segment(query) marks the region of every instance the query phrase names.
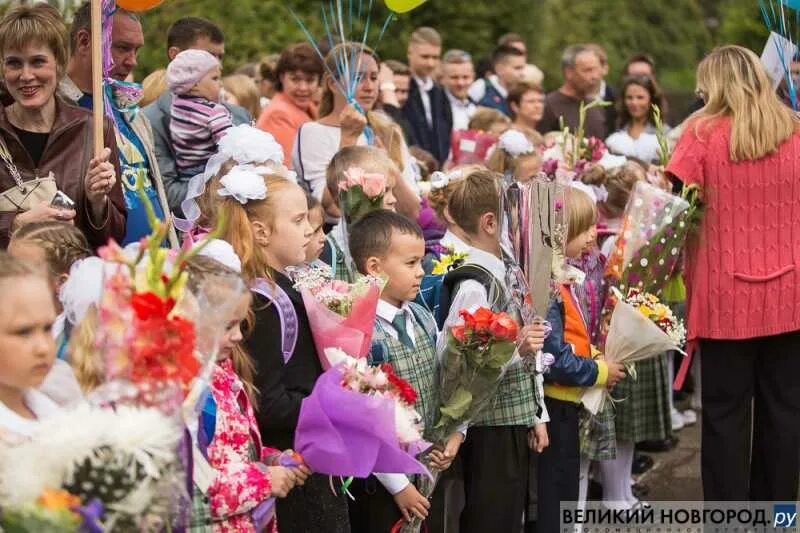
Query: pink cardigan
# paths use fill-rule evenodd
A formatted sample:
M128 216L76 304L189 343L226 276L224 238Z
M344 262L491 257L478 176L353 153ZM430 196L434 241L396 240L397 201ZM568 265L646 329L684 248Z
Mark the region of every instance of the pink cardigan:
M317 115L317 108L312 104L308 111L300 110L287 96L280 92L275 94L258 119L256 126L261 129L273 135L278 143L283 147L284 157L284 164L291 169L292 151L298 129L305 123L315 120Z
M754 161L732 162L729 157L731 119L725 118L702 124L698 134L693 123L688 124L666 169L687 184L697 183L702 189L705 208L697 242L687 250L686 260L688 339L744 339L773 335L800 330L800 189L800 134L796 133L781 145L776 153Z

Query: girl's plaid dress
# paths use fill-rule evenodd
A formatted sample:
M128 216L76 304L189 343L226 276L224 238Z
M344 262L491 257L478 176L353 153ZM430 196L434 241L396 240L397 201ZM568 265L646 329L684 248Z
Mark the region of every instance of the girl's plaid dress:
M213 436L207 450L207 460L216 473L205 495L195 488L190 531L207 531L231 533L248 533L256 531L251 513L257 506L271 497L270 477L265 465L269 463L269 457L280 452L276 450L262 447L258 429L253 412L242 383L234 371L230 359L218 362L214 370L211 383L211 392L217 407L216 423ZM274 518L267 527L266 532L278 533Z

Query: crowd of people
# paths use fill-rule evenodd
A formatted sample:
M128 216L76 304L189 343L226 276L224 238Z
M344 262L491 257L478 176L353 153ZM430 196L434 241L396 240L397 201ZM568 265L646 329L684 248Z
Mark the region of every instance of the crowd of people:
M78 9L68 29L59 12L45 3L10 9L0 22L3 88L0 116L0 370L0 451L34 435L39 421L74 404L100 384L93 338L100 293L76 314L74 302L93 290L78 273L111 238L125 248L151 235L150 210L169 225L163 248L189 247L225 220L220 244L188 266L191 283L212 272L239 277L252 289L226 330L211 383L218 429L206 452L214 480L194 496L190 531L256 531L252 510L269 497L278 496L273 532L381 532L418 516L431 532L558 531L560 503L599 499L610 509L632 511L646 508L647 487L632 480L654 464L649 455L674 448L680 428L696 423L702 408L702 481L705 500L797 500L800 465L800 347L800 277L795 230L800 190L800 120L779 98L755 54L736 45L715 49L698 66L696 112L672 130L661 121L669 113L652 58L637 53L624 66L619 84L610 79L608 57L600 44L576 44L563 51L558 89L545 93L542 72L530 62L523 36L502 35L489 59L477 62L467 50L447 49L435 28L419 27L409 37L406 61L384 59L362 43L299 43L224 75L225 35L214 22L193 16L176 20L166 35L165 67L133 83L138 51L146 44L139 16L120 8L114 13L103 153L92 154L92 38L89 3ZM532 372L519 361L506 367L496 397L477 420L448 438L436 465L446 472L430 500L403 474L375 473L350 485L351 500L336 482L301 465L280 466L267 451L292 449L300 410L323 371L303 298L289 276L294 266L327 264L336 278L350 283L363 275L385 278L373 332L386 361L418 391L421 405L436 410L441 333L459 321L459 310L481 307L514 312L509 286L502 183L527 183L546 172L547 152L564 139L565 127L605 153L567 189L567 234L564 253L588 280L560 285L546 315L552 332L538 322L522 326L517 350L523 358L543 351L555 357L546 372ZM679 410L671 387L683 357L671 351L637 364L636 380L622 364L598 357L604 266L619 237L628 200L640 181L674 193L694 183L702 190L703 214L696 240L682 252L681 285L669 303L687 322L687 352L693 353L691 409ZM449 254L463 254L469 272L451 282L449 308L438 318L417 294L432 265ZM382 177L379 206L355 219L340 200L341 184L353 170ZM599 385L620 400L605 417L602 437L582 430L594 421L581 407L581 394ZM343 93L336 57L357 57L360 71L351 95Z

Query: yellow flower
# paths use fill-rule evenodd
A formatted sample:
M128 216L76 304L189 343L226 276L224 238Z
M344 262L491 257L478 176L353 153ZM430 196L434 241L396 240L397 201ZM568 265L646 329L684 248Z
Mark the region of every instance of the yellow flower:
M80 506L81 502L80 498L64 490L45 490L37 500L37 503L50 510L56 511L61 510L68 510L72 508Z

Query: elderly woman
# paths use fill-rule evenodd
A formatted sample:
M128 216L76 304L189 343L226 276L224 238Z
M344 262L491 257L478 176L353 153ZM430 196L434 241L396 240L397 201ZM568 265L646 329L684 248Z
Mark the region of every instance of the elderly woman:
M291 45L283 51L277 65L275 75L277 79L277 92L258 118L257 127L273 135L284 150L284 164L290 167L292 150L298 130L300 126L317 118L317 108L313 100L318 90L323 70L322 63L311 45L307 43Z
M26 223L51 219L72 220L94 247L105 244L110 237L120 240L124 237L126 213L121 189L116 179L118 166L113 129L108 123L105 130L105 149L99 158L92 158L92 116L90 112L66 104L56 97L56 90L65 70L67 55L66 28L58 11L46 4L13 8L0 21L0 52L4 81L13 103L0 108L0 248L7 248L10 230ZM75 202L72 210L50 205L58 190Z
M777 98L769 78L755 53L738 46L724 46L710 53L697 68L697 88L706 105L691 117L666 170L687 184L700 186L705 208L696 244L686 255L688 349L699 344L702 373L702 480L706 501L797 501L800 461L800 237L800 119Z

